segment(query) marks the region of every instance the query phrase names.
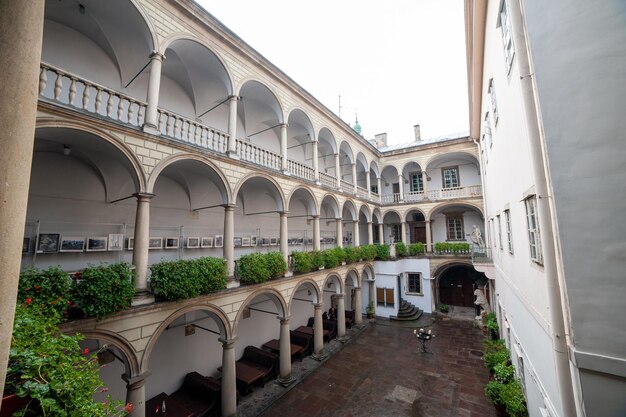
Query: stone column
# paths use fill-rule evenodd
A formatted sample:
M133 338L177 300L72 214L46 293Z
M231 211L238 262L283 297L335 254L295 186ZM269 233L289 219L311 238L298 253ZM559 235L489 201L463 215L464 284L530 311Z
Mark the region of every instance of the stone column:
M157 108L158 108L161 75L162 63L165 58L165 56L154 50L150 56L151 64L149 81L147 93L147 105L143 130L151 134L160 135L159 127L158 114Z
M375 306L376 305L376 301L375 284L375 279L370 279L372 280L368 280L369 290L369 302L373 302Z
M336 294L337 306L337 337L339 341L345 340L346 338L345 312L345 305L344 294Z
M368 172L366 172L366 182L367 194L367 198L370 199L371 197L371 182L370 173Z
M2 149L0 157L0 232L3 242L0 252L0 343L0 393L4 390L5 379L12 333L21 259L35 131L39 70L41 54L44 13L44 0L27 1L13 0L2 0L0 4L0 38L2 42L0 49L0 70L3 80L0 84L0 124L2 131L0 142Z
M351 165L352 171L353 191L356 195L357 193L357 186L356 167L356 163L352 163Z
M355 287L354 290L355 291L355 295L354 300L355 304L353 307L355 318L355 322L358 327L362 322L362 307L361 292L361 288L359 287Z
M292 375L291 370L291 345L290 341L289 318L280 318L280 338L279 367L280 365L278 382L283 386L287 386L294 382L295 380Z
M133 409L129 415L135 417L144 417L146 413L145 406L145 380L150 374L149 372L145 372L135 377L130 377L124 373L121 378L127 383L126 387L127 391L126 398L126 404L132 404Z
M133 306L149 304L154 302L154 296L148 291L147 284L147 276L149 253L149 238L150 216L150 202L154 195L149 193L134 193L137 200L136 217L135 221L133 255L133 264L135 267L135 295L132 302Z
M426 231L426 252L432 252L433 247L432 247L431 226L432 220L427 220L425 221Z
M340 189L341 189L341 171L340 162L339 153L336 153L335 156L335 167L337 183L337 188Z
M373 222L369 221L368 223L367 221L368 233L368 245L372 245L373 243Z
M406 227L407 223L403 221L401 223L401 240L405 245L409 245L408 244L406 236Z
M288 124L286 123L281 124L280 138L281 160L281 166L283 173L288 174L289 172L288 168L287 155L287 136Z
M223 247L223 257L226 261L227 265L228 276L230 277L234 275L234 239L233 241L234 233L234 211L235 205L227 204L223 206L225 210L224 215Z
M237 110L239 97L235 95L229 96L229 110L228 129L229 139L228 137L227 154L228 156L234 159L239 159L239 156L236 151L236 140L237 118Z
M310 143L312 143L312 158L314 174L314 179L317 185L321 185L319 173L319 166L318 145L318 140L314 140Z
M320 216L318 215L313 215L313 250L317 251L320 250Z
M323 303L315 303L314 306L314 352L312 358L316 360L322 360L328 356L324 353L323 337L323 324L322 317Z
M428 177L425 171L422 171L421 176L422 176L423 190L425 197L427 194L428 189L427 184L427 179Z
M377 176L377 180L378 194L380 196L382 196L382 181L380 175L378 178Z
M280 213L280 250L286 263L288 261L288 212L284 211Z
M360 239L359 222L358 220L354 220L353 225L354 223L353 229L354 227L353 236L353 247L357 247L360 246Z
M378 225L379 231L379 244L384 244L384 225L383 223L379 223Z
M337 236L336 239L337 247L343 247L343 237L342 222L342 218L337 218L336 221L336 232Z
M236 394L237 396L236 385L236 371L234 345L237 338L229 339L218 338L222 345L223 350L222 355L222 386L221 399L222 417L236 417L237 413Z
M399 175L398 173L399 189L399 201L402 202L404 201L404 179L401 173Z

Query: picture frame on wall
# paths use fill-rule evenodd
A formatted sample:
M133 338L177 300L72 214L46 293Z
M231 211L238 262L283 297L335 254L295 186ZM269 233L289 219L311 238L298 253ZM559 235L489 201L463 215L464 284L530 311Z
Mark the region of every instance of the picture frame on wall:
M214 242L214 246L217 247L223 247L223 235L215 235Z
M104 236L100 237L89 237L87 238L86 249L87 252L102 251L106 251L107 249L108 238Z
M37 253L54 253L58 252L59 248L60 238L60 233L43 233L39 235L37 243L37 250L36 248Z
M124 235L120 233L115 233L117 234L109 234L108 241L108 251L120 251L123 249L124 239Z
M149 250L162 249L163 245L163 238L161 237L150 237L149 240Z
M261 246L269 246L270 242L270 239L268 238L261 238L260 241Z
M199 248L200 246L200 238L198 237L187 237L186 247L191 249L192 248Z
M251 240L250 237L243 237L242 240L242 246L245 247L249 247L250 245Z
M234 247L237 248L242 246L242 238L240 237L234 237L233 240Z
M165 249L177 249L179 248L179 244L180 242L179 237L165 237L164 239L165 245Z
M250 239L250 246L256 247L258 242L257 241L257 236L251 236Z
M273 237L271 238L270 239L270 246L277 246L278 244L278 238L274 237Z
M126 245L127 250L133 250L134 248L134 237L129 237L127 240L127 247Z
M214 238L212 237L202 237L201 239L201 243L200 247L203 248L212 248L214 244Z
M83 252L85 249L85 237L63 236L61 240L60 247L60 252Z
M23 240L23 244L22 253L30 253L31 239L30 237L24 237Z

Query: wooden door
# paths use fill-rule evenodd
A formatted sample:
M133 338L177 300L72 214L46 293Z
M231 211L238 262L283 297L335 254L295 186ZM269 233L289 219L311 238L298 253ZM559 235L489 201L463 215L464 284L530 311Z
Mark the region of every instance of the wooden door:
M426 231L425 227L421 226L417 226L419 227L414 227L414 232L413 234L411 243L416 243L420 242L426 244Z

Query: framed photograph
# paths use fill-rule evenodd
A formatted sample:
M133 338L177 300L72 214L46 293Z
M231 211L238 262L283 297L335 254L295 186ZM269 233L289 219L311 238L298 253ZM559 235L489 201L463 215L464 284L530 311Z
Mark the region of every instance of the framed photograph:
M38 239L37 246L37 253L55 253L59 251L60 234L56 233L43 233L45 234L40 234Z
M234 247L241 247L242 245L242 238L240 237L234 237L233 240Z
M178 249L179 247L179 237L166 237L165 239L164 237L165 245L165 249Z
M223 247L223 236L221 235L215 235L214 244L215 247Z
M187 237L186 247L189 248L199 248L200 246L200 238L198 237Z
M274 237L273 237L271 238L270 239L270 246L277 246L278 244L278 238Z
M85 237L81 237L63 236L61 240L60 248L60 252L83 252L85 248Z
M87 240L86 251L90 252L93 251L106 251L107 249L107 244L108 238L106 237L88 237Z
M251 236L250 239L250 246L256 247L257 245L257 236Z
M134 237L129 237L127 240L127 247L126 245L127 250L133 250L134 248Z
M214 239L213 237L202 237L201 239L201 243L200 247L203 248L211 248L213 247Z
M121 251L123 248L124 239L124 235L122 234L109 234L108 241L108 250L111 251Z
M242 246L245 247L249 247L250 245L251 240L250 237L243 237L242 240Z
M29 253L30 251L31 238L29 237L24 237L23 240L23 244L22 253Z
M150 250L157 249L162 249L163 245L163 238L161 237L150 237L149 240L149 248Z

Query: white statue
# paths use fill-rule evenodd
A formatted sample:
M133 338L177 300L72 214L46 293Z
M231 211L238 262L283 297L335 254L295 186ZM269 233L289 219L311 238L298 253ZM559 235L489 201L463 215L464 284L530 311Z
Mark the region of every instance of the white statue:
M480 229L475 225L472 225L473 229L471 234L470 236L471 240L481 248L485 247L484 246L484 241L483 241Z
M474 296L476 297L474 304L478 306L482 309L482 312L478 315L477 315L476 319L480 319L483 313L490 313L491 311L488 301L484 294L482 290L477 288L474 292Z

